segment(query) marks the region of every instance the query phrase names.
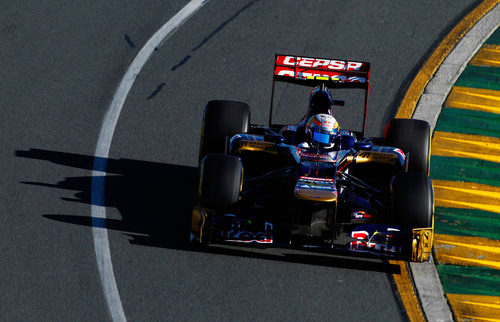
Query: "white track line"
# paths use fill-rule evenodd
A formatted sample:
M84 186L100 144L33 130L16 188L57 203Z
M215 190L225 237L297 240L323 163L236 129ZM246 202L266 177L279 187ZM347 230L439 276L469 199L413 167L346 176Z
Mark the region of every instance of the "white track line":
M115 128L126 98L137 76L154 51L159 46L199 9L209 0L192 0L156 32L146 43L135 58L123 77L107 111L100 132L94 156L94 162L92 174L91 195L91 211L94 246L99 273L108 308L113 321L126 321L125 315L119 294L114 274L110 251L107 228L102 226L102 222L106 219L106 209L104 205L105 181L107 160Z

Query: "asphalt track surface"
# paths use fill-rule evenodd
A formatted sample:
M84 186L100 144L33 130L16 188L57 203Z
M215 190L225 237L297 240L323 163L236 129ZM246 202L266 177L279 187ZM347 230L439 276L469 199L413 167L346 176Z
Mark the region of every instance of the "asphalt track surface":
M400 320L406 318L390 279L396 268L381 260L311 254L282 250L217 249L210 253L187 250L183 241L196 183L198 146L203 107L209 99L233 99L250 103L253 123L266 123L269 104L273 58L276 52L351 59L372 62L368 135L381 135L384 124L393 116L410 80L439 41L478 1L399 1L252 1L210 1L158 49L139 75L125 103L111 146L105 201L113 266L126 317L131 320L187 319L256 320ZM110 320L95 260L90 219L90 189L93 155L102 120L116 88L128 65L151 35L185 5L188 1L109 1L33 2L0 3L0 85L0 143L2 147L0 183L0 320ZM277 96L279 121L299 117L305 110L309 89L283 87ZM347 104L335 113L342 127L355 127L356 109Z

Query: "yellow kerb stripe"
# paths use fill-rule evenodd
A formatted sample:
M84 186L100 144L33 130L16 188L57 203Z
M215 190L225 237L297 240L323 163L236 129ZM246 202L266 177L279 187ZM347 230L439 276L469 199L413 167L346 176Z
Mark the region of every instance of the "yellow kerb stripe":
M434 251L436 261L440 264L472 266L482 266L496 269L500 269L500 240L494 240L486 238L437 234L434 235Z
M500 187L491 186L477 183L448 181L442 180L433 180L435 206L446 207L472 209L478 209L491 212L500 213Z
M416 105L429 81L444 60L459 41L476 23L481 18L489 11L497 5L500 1L498 0L484 0L470 13L455 26L449 34L445 37L420 70L410 85L396 114L396 118L411 118L414 112Z
M411 281L408 272L405 262L400 260L389 260L389 263L393 265L398 265L400 268L400 274L393 274L394 281L397 287L402 303L411 322L420 321L425 321L425 319L422 312Z
M491 44L485 44L477 53L469 63L470 65L483 66L496 67L500 67L500 46Z
M455 133L447 132L435 131L432 142L432 154L440 156L455 157L471 158L494 162L500 162L500 138L491 137L476 135Z
M466 87L454 86L451 91L445 104L445 106L456 108L487 112L492 113L500 113L500 91L494 90L471 88Z
M458 321L472 320L477 321L500 321L500 297L496 296L475 295L461 294L446 294L447 297L456 319Z

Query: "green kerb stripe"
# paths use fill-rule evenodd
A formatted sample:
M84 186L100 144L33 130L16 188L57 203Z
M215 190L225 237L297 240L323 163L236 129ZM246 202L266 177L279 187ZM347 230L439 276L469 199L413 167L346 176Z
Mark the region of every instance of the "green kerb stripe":
M488 89L495 90L500 90L500 68L490 67L477 66L473 66L469 65L465 69L455 84L455 86L459 86L468 87Z
M500 271L494 269L483 267L458 266L452 265L436 265L445 293L466 294L496 296L500 296Z
M495 213L476 209L466 209L439 207L435 207L435 233L462 236L481 237L500 240L500 215Z
M434 179L463 182L473 182L500 187L500 164L498 163L477 159L439 156L432 155L431 160L431 178Z
M441 131L488 136L500 138L500 114L491 113L462 109L458 109L445 107L442 110L436 126L435 130Z
M494 32L486 42L486 44L500 45L500 28Z

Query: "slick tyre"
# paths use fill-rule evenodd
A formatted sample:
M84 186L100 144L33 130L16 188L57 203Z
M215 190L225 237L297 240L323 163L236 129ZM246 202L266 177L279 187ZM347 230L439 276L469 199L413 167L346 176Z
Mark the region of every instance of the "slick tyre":
M241 160L235 156L224 154L208 154L201 161L200 187L199 192L200 206L214 210L223 210L234 204L238 201L241 188L243 170Z
M232 136L239 133L243 133L248 131L250 124L250 112L249 105L241 102L221 100L214 100L208 102L205 108L201 134L201 138L199 156L199 162L209 153L226 153L227 145Z
M384 137L386 146L389 146L398 148L409 154L408 171L416 171L429 175L429 170L430 144L431 140L430 127L426 121L410 119L393 119L387 124Z
M409 231L415 228L423 228L432 227L433 201L433 193L431 180L428 176L420 172L410 172L406 173L401 173L395 176L392 181L391 186L393 213L396 223L400 224L404 230Z

